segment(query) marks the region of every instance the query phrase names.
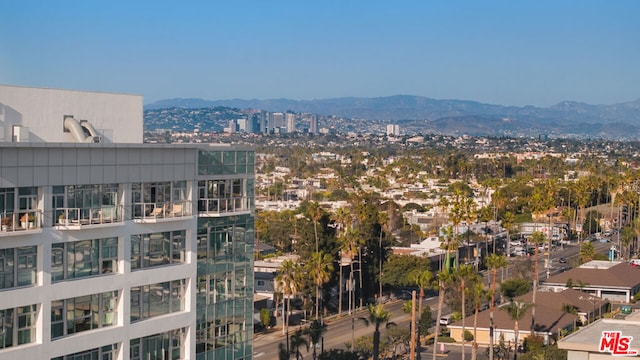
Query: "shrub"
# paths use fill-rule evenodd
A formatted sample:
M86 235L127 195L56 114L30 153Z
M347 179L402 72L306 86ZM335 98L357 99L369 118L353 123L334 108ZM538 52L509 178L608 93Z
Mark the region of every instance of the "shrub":
M474 337L472 333L468 330L465 330L464 333L464 340L468 342L473 341Z

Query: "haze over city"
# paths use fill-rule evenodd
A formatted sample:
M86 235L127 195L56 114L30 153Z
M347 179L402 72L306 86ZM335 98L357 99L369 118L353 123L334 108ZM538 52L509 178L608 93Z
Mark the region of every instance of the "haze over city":
M495 104L549 106L564 100L571 100L593 104L610 104L635 100L640 97L640 42L639 3L635 1L542 1L522 3L506 1L400 2L330 1L301 3L289 1L204 2L68 2L14 1L3 5L3 19L0 23L0 84L142 94L146 103L168 98L189 97L208 99L259 98L317 99L350 96L371 97L407 94L434 98L472 100Z

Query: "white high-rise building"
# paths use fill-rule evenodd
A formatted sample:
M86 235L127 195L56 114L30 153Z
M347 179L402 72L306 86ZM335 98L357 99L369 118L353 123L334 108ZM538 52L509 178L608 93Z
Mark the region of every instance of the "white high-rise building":
M292 133L296 132L296 118L295 114L291 113L286 113L286 119L287 131L288 133Z
M10 86L0 87L0 359L251 359L253 328L254 152L250 147L220 145L143 145L142 96Z
M388 135L395 136L399 136L400 134L400 126L396 124L389 124L387 125L386 134Z

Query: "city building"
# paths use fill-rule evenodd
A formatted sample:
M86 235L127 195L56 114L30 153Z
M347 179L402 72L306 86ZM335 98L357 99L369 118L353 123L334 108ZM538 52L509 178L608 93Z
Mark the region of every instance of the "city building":
M309 132L309 133L313 134L317 134L318 132L318 120L316 115L311 115L310 119Z
M601 319L561 339L557 343L559 349L567 350L567 360L601 360L627 358L636 358L640 352L640 345L638 341L640 338L640 321L637 316L626 319Z
M296 119L295 114L291 113L286 113L286 124L287 132L290 133L295 133L296 131Z
M0 87L0 300L0 359L246 359L251 358L253 329L254 152L250 147L188 144L172 145L143 145L142 96L9 86Z
M388 124L386 128L386 134L389 136L399 136L400 134L400 126L396 124Z
M616 261L611 261L593 260L570 270L554 275L543 281L541 286L552 291L560 291L572 287L595 296L605 298L611 301L628 303L632 301L633 297L640 292L640 271L626 262Z

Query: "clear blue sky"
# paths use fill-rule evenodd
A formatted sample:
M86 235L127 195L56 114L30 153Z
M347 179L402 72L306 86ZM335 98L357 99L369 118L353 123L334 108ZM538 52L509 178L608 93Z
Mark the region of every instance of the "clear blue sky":
M354 1L338 0L308 1L106 1L41 1L4 1L0 11L0 83L5 84L142 94L146 103L166 98L193 97L208 99L255 98L315 99L347 96L366 97L406 94L443 99L465 99L497 104L549 106L563 100L572 100L596 104L609 104L640 99L640 1L445 1Z

